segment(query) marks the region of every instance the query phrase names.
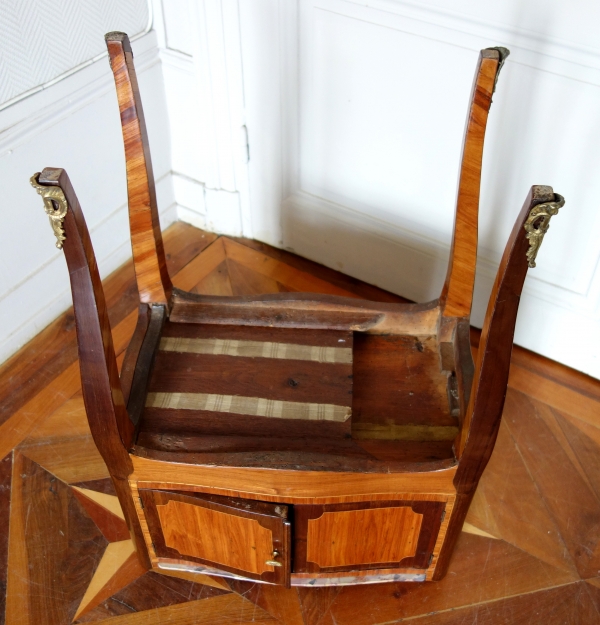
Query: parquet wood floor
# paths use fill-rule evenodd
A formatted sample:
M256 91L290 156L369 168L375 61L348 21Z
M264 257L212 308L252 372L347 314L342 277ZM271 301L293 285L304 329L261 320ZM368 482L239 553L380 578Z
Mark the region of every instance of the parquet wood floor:
M69 310L0 368L0 512L0 612L10 625L60 625L74 623L217 625L221 624L370 625L409 622L418 625L600 624L600 382L521 349L515 349L504 418L496 448L482 479L446 578L442 582L421 584L401 583L351 587L290 590L183 573L164 575L140 570L107 471L90 438L81 397L73 317ZM282 291L310 291L341 294L393 302L401 298L290 254L259 243L216 236L179 223L164 234L169 266L175 285L198 293L235 295ZM128 263L105 281L116 348L121 357L135 326L136 293L132 266Z

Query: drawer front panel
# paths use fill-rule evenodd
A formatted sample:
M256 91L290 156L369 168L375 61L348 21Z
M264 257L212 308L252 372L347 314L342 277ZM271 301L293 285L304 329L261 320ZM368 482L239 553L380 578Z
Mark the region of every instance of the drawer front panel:
M371 502L350 504L294 506L294 572L327 572L390 568L415 568L426 569L429 564L439 530L445 506L444 502L421 501L417 502Z
M290 566L290 526L287 507L268 503L215 496L167 491L141 489L139 493L144 505L144 511L151 537L157 556L189 563L197 562L250 578L278 584L289 584Z

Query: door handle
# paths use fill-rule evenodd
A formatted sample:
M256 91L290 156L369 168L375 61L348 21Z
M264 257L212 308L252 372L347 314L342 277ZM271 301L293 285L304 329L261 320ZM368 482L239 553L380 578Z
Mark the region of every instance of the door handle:
M283 566L281 562L277 561L274 559L270 560L268 560L264 563L267 565L279 567ZM276 558L280 556L280 554L278 551L274 551L272 555L273 558Z

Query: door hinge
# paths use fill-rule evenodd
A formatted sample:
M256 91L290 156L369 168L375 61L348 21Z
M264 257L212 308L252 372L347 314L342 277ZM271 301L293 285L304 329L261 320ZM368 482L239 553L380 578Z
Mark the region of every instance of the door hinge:
M145 507L143 501L141 497L138 497L139 502L140 504L140 506L143 510Z

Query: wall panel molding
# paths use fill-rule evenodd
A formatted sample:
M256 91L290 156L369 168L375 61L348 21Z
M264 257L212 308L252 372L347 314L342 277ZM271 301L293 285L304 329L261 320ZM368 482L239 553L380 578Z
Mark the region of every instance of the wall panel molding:
M0 362L7 358L71 305L71 296L67 271L62 252L55 248L48 222L39 198L29 184L30 175L46 166L58 166L67 169L86 216L102 277L116 269L131 256L127 210L124 154L114 80L107 58L102 58L64 79L0 112L0 178L7 206L11 207L5 227L0 234L0 317L3 321L0 339ZM177 207L173 191L169 135L163 82L156 33L151 32L134 42L133 46L149 131L162 227L166 228L177 219Z
M54 84L107 56L103 39L104 33L118 29L127 32L133 41L150 31L152 23L151 4L146 0L122 0L118 2L98 2L94 0L53 0L51 7L42 8L37 0L5 0L2 5L2 19L0 23L0 55L3 61L3 78L0 84L0 110L13 105L23 99Z
M560 29L530 30L513 24L492 22L452 10L458 2L441 7L395 0L298 0L298 11L288 3L279 2L279 73L273 80L279 80L281 157L270 164L272 177L283 164L284 198L280 205L284 248L417 301L426 301L437 296L443 282L450 244L455 185L440 186L435 167L430 170L430 185L441 190L427 206L434 211L427 223L423 216L424 206L414 205L400 194L395 205L367 168L352 168L350 186L344 188L343 163L373 152L373 145L364 139L382 131L372 119L388 113L363 108L348 114L345 102L353 106L362 97L349 69L344 76L344 62L355 72L361 71L350 50L373 39L373 52L383 37L396 37L416 55L430 47L431 80L438 80L437 72L456 77L456 90L439 92L439 104L454 106L451 124L433 137L423 137L423 144L433 157L440 144L456 145L454 158L445 158L444 172L457 171L460 144L455 127L462 128L477 50L492 45L504 45L511 50L491 111L483 170L478 269L472 323L481 326L495 273L514 218L531 184L549 184L568 201L553 222L535 269L527 277L516 335L516 343L600 378L600 249L593 234L600 225L596 203L600 186L588 173L600 167L599 141L600 79L600 49L567 40ZM378 84L402 80L396 105L398 116L410 111L418 122L420 111L405 107L420 83L402 72L410 60L399 64L399 74L383 66L384 57L371 57L368 43L359 54ZM397 148L408 168L402 176L420 176L407 154L408 144L398 141ZM457 114L456 96L464 90L464 114ZM258 237L277 246L275 229ZM258 221L272 209L252 206ZM576 327L578 336L586 336L585 348L572 338ZM444 69L452 50L454 62ZM552 2L543 11L552 13Z
M511 61L593 84L600 85L600 48L582 45L577 41L566 40L552 34L479 19L472 15L421 3L413 3L400 0L370 0L366 3L359 0L322 0L311 3L316 7L361 19L374 20L378 23L391 26L396 22L411 32L417 32L422 36L462 47L478 50L492 40L511 49ZM409 19L414 25L406 27ZM551 5L546 10L551 12Z

